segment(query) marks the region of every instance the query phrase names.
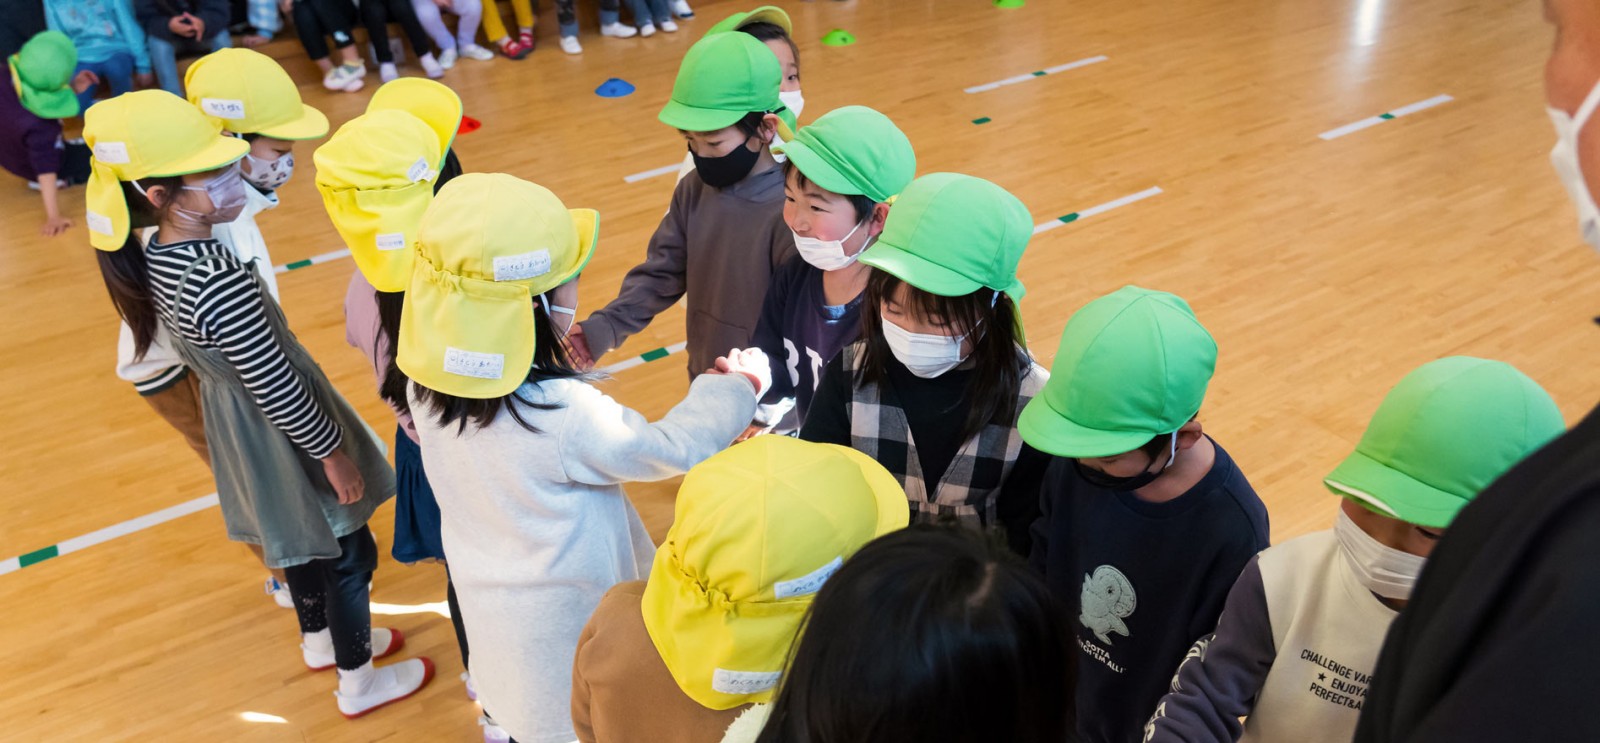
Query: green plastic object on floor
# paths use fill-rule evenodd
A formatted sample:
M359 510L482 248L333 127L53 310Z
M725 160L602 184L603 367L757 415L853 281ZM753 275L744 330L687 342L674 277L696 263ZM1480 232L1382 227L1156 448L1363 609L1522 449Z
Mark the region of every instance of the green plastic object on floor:
M1025 0L994 0L994 6L998 8L1022 8L1025 4Z
M841 29L834 29L823 37L822 44L830 46L842 46L854 44L856 40L854 36L850 33Z

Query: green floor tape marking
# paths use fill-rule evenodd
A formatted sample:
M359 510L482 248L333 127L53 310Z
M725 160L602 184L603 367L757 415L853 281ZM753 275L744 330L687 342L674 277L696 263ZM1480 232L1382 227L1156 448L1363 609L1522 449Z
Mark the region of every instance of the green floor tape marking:
M53 545L42 549L19 556L19 567L27 567L58 556L59 552L57 546Z

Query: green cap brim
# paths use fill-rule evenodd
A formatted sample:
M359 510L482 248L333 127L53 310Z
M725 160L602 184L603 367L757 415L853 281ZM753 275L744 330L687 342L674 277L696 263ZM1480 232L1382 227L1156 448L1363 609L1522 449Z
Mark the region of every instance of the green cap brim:
M1323 482L1334 494L1358 500L1373 510L1405 522L1429 528L1446 528L1468 501L1457 496L1437 489L1387 466L1357 451L1342 461Z
M658 120L677 129L692 132L707 132L719 130L733 125L750 112L740 111L729 111L718 109L701 108L687 105L670 99L658 115Z
M31 90L24 86L19 95L21 104L30 112L43 119L62 119L76 116L79 112L79 105L77 97L69 87L50 91Z
M793 141L786 141L771 147L773 153L786 155L806 179L823 189L839 195L863 195L863 189L856 185L804 143Z
M1090 458L1114 456L1138 449L1160 433L1147 431L1110 431L1088 428L1073 421L1060 411L1055 410L1041 393L1030 401L1019 416L1018 429L1027 444L1052 455L1069 458Z
M862 263L887 272L919 289L941 296L963 296L983 288L983 284L948 268L931 262L898 246L884 242L880 239L859 259Z

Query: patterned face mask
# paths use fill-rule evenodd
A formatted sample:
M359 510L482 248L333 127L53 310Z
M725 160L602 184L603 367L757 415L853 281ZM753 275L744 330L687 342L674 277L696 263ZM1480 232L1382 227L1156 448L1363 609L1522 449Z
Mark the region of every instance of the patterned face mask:
M293 153L285 153L274 159L268 160L259 158L252 154L245 155L250 164L250 172L243 176L245 180L258 189L269 192L275 191L285 183L293 174L295 163Z

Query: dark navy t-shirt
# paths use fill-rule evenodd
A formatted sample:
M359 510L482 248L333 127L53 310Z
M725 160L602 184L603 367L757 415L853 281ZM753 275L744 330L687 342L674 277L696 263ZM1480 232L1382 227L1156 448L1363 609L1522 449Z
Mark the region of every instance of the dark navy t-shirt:
M762 400L763 412L773 409L787 399L793 399L793 407L773 429L778 433L790 433L800 428L826 366L843 348L859 338L860 310L864 293L843 306L826 306L822 271L794 255L773 274L753 340L768 356L772 367L772 387Z
M59 121L40 118L23 107L8 70L0 69L0 168L32 182L42 173L57 173L61 170L63 148L61 138L62 128Z
M1231 457L1217 444L1213 468L1189 491L1165 504L1142 501L1133 494L1094 487L1078 475L1072 459L1052 458L1040 492L1043 515L1034 523L1031 561L1075 618L1078 649L1077 710L1081 739L1087 743L1143 741L1143 728L1171 682L1174 672L1195 641L1213 631L1228 592L1251 557L1269 545L1267 510Z

